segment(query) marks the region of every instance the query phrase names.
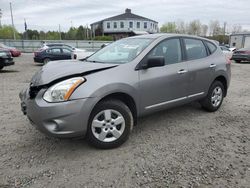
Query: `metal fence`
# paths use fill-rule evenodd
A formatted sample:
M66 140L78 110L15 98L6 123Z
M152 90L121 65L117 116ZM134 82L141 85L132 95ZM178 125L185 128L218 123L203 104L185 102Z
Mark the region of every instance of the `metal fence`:
M0 43L2 43L8 46L15 47L23 52L33 52L41 47L42 43L42 42L51 43L62 43L70 45L77 48L89 50L87 51L95 51L100 48L103 44L107 44L111 42L109 41L101 41L83 40L42 40L44 41L38 40L20 40L4 39L0 39Z

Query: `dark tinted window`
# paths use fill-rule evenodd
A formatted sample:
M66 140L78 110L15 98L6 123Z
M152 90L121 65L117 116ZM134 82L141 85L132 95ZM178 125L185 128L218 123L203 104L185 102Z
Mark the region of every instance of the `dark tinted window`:
M166 40L157 45L149 54L148 57L161 56L163 56L165 59L165 64L172 64L180 62L182 60L181 55L181 49L180 40L178 39L168 39L170 40Z
M207 45L211 54L216 50L216 47L213 43L206 41L206 45Z
M107 23L107 28L110 28L110 22Z
M191 60L203 58L207 56L206 48L201 40L195 39L184 39L185 43L185 46L188 60Z
M129 28L133 28L133 22L129 22Z
M124 28L124 22L120 22L120 28Z
M137 28L140 28L140 22L137 22Z

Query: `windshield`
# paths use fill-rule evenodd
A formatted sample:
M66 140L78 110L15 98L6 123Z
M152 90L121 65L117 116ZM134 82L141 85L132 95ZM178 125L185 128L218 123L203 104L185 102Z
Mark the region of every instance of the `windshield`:
M149 45L152 40L153 39L139 38L126 38L128 39L123 39L113 43L100 50L87 59L87 61L93 62L106 63L122 64L127 63L131 61L136 57Z

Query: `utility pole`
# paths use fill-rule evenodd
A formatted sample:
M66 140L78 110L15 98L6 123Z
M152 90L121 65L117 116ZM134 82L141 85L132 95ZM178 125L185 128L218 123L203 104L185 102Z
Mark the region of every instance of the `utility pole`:
M1 22L2 14L2 10L0 8L0 29L2 26Z
M13 33L13 37L15 41L16 39L15 29L14 25L13 16L12 9L12 5L10 1L10 7L11 15L12 23Z
M86 24L86 39L88 40L89 35L88 30L88 24Z
M59 23L59 39L62 40L61 35L61 27Z
M225 45L226 35L226 27L227 23L225 22L224 21L223 34L223 42Z

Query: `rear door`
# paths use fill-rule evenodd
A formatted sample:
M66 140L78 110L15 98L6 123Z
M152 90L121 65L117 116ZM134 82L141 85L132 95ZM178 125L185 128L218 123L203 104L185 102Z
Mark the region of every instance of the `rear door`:
M51 48L49 51L48 50L49 54L51 60L61 60L62 58L62 51L60 47L55 47L57 48Z
M62 48L62 55L63 59L71 59L71 55L72 51L70 49L66 48Z
M142 113L147 112L153 111L157 109L165 108L174 104L185 100L186 98L187 92L188 78L187 74L188 70L187 63L182 61L182 57L181 44L179 38L174 38L165 40L158 44L156 46L150 53L146 55L143 61L147 61L148 58L156 56L163 56L165 60L165 66L161 67L156 67L145 69L139 70L139 76L140 82L139 82L141 110Z
M193 38L183 38L185 53L189 71L188 73L189 77L188 91L188 95L190 98L197 97L204 95L212 82L213 76L215 72L215 70L216 64L213 63L209 57L208 57L210 52L209 52L204 43L202 40ZM214 46L214 50L216 50L216 45L215 47L212 43L210 44Z

